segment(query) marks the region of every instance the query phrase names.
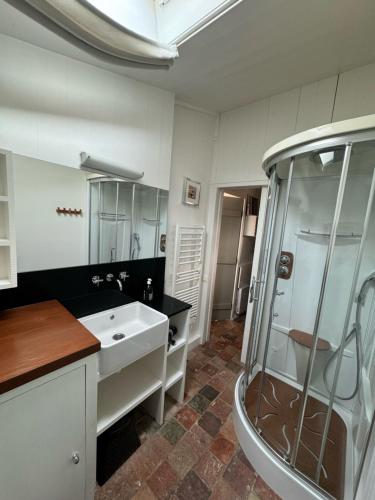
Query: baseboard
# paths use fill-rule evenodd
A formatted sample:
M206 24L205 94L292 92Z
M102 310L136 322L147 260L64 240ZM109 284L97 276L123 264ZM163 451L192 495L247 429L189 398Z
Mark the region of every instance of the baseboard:
M198 333L197 332L190 340L189 338L188 349L189 351L193 349L202 343L201 340L201 335Z

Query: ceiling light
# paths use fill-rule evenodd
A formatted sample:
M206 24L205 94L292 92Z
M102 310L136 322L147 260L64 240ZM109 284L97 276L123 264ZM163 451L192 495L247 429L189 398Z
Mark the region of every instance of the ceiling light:
M239 199L242 197L234 195L226 192L224 192L224 197L231 198L235 198Z

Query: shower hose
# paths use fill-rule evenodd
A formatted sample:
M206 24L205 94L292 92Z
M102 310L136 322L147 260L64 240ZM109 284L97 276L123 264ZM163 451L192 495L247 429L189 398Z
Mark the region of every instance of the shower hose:
M336 395L335 397L341 400L351 400L357 393L359 388L361 365L362 367L363 351L361 331L361 308L364 304L365 300L370 284L375 281L375 272L373 272L365 279L361 287L357 300L357 304L355 318L355 322L352 329L345 338L344 345L345 346L350 342L353 337L355 338L356 354L356 382L355 387L351 394L347 396L342 396ZM331 393L328 383L327 378L328 369L339 353L340 347L338 347L329 358L323 371L323 378L326 390Z

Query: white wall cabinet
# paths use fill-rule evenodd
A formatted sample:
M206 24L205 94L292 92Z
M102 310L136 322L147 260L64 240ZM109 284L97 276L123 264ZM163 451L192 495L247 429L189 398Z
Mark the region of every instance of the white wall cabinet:
M17 286L16 244L14 208L14 192L12 162L12 154L8 151L0 150L0 290Z
M0 396L0 500L93 500L95 481L96 405L95 377L96 367L96 356L91 356L81 361L54 372Z

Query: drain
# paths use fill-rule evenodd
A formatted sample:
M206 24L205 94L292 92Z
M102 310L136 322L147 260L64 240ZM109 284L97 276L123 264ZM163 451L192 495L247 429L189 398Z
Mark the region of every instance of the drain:
M125 334L123 333L116 333L111 337L114 338L112 339L117 341L122 339L125 338Z

